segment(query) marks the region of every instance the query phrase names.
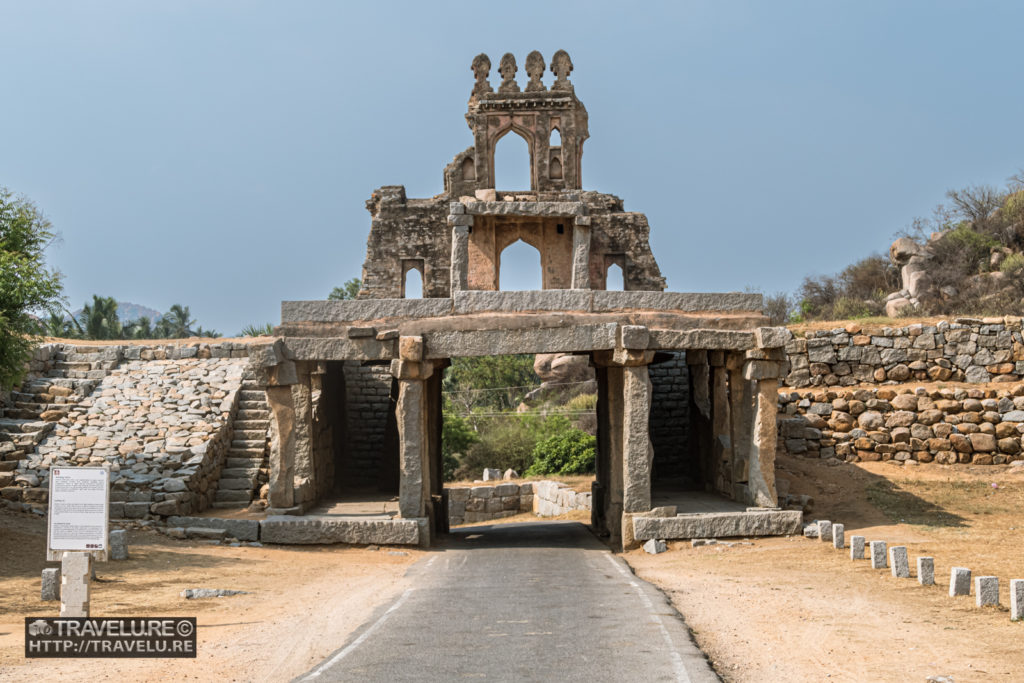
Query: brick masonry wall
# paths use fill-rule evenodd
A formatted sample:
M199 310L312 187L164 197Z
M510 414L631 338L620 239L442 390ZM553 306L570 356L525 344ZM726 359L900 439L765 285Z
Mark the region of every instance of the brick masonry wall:
M649 366L649 373L652 385L652 403L649 426L654 453L653 478L657 480L681 478L686 475L686 467L689 420L689 388L688 369L683 352L678 352L671 361Z
M390 393L393 378L388 365L363 365L358 362L346 362L344 366L347 422L347 443L348 451L341 474L346 484L356 487L373 486L377 483L390 406Z

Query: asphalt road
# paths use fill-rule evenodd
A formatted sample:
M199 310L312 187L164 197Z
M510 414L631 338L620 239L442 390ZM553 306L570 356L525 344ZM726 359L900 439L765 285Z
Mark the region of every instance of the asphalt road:
M468 680L515 681L690 681L701 683L718 680L678 614L656 588L638 578L579 523L553 522L485 526L456 530L437 551L413 566L414 586L380 610L352 636L349 642L298 681L445 681Z

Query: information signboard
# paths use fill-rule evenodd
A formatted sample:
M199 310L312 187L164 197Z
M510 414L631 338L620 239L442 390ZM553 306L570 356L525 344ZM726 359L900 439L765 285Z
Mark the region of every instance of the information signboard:
M63 552L68 551L91 552L96 560L107 560L109 507L109 473L107 469L94 467L61 467L50 470L48 533L48 560L60 560Z

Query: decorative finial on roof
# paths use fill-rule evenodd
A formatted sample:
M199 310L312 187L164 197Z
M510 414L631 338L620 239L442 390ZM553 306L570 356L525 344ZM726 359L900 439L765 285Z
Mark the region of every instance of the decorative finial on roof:
M556 79L551 88L553 90L574 92L573 84L567 78L574 68L568 53L564 50L559 50L553 55L550 67L551 72L555 75Z
M546 90L546 86L542 83L541 79L545 70L545 62L542 54L535 50L530 52L526 59L526 71L529 77L529 81L525 88L525 92L537 92Z
M500 93L511 93L520 92L520 88L515 81L515 75L518 69L516 63L513 53L506 53L501 59L499 65L499 72L503 79L498 91Z
M491 67L491 63L489 57L482 52L473 59L471 66L475 79L475 84L471 94L471 98L487 93L494 92L488 80Z

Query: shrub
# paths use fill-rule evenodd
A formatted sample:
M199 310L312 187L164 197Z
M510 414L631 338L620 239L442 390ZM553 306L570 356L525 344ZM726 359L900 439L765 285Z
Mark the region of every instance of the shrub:
M513 469L521 473L526 471L532 464L537 443L555 434L571 429L569 420L563 416L558 415L545 418L534 414L511 413L506 416L480 418L479 440L468 448L458 460L460 464L453 474L456 479L478 478L484 468Z
M999 267L1002 273L1013 276L1020 276L1024 271L1024 254L1018 253L1013 253L1006 257Z
M446 410L443 415L442 446L443 473L445 481L452 481L459 464L458 455L465 453L471 446L479 441L479 437L472 427L465 419L450 411Z
M551 436L537 444L533 452L533 464L525 471L528 476L587 474L594 472L596 457L596 438L577 429L570 429L559 434Z

